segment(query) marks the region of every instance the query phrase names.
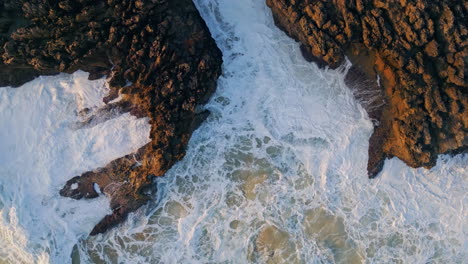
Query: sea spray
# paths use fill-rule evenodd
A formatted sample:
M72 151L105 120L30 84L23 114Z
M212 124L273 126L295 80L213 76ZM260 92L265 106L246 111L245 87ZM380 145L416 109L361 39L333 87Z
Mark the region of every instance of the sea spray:
M46 210L47 217L41 214L33 225L17 212L29 215L34 211L18 202L15 208L18 221L7 220L13 204L5 197L25 195L23 184L1 184L4 220L0 232L16 236L14 248L26 254L20 257L28 262L40 259L52 263L68 263L74 244L73 259L82 263L380 263L462 263L466 258L466 188L468 158L464 156L442 156L433 170L410 169L397 159L387 161L381 176L370 181L366 174L368 140L372 130L372 123L344 83L346 65L336 70L321 70L302 58L298 45L277 28L263 0L196 0L197 5L224 55L224 74L219 81L218 90L206 108L213 112L208 120L193 135L185 158L170 170L164 178L159 178L156 200L129 217L128 221L106 234L88 238L87 233L104 213L107 201L98 201L94 211L88 212L89 204L77 204L56 195L60 185L73 174L102 165L144 143L148 134L146 124L127 115L108 121L80 136L80 142L88 142L74 151L74 162L61 165L66 175L47 174L39 186L50 186L49 203L59 201L55 207L32 205ZM51 117L50 124L67 124L78 118L70 113L77 109L76 97L59 95L57 101L72 99L70 108L59 106L65 114ZM14 131L23 131L26 123L9 121L0 127L2 135L8 134L5 124ZM115 139L123 145L123 137L140 137L125 148L111 144ZM51 232L40 237L34 230L41 223ZM13 113L11 104L0 103L0 113ZM24 158L24 152L9 152L10 161ZM58 154L43 162L56 166L65 159L55 160ZM60 133L52 133L55 142L64 142ZM47 98L35 96L34 102L47 104ZM42 152L53 145L41 145L35 152ZM9 90L1 95L11 98L14 93ZM89 142L101 142L105 151ZM75 215L69 215L70 206L74 206ZM80 78L86 87L93 84ZM104 133L97 141L96 134ZM9 120L6 114L0 120ZM122 127L124 136L119 136Z
M103 196L99 199L91 201L73 201L58 194L61 187L68 179L89 170L103 166L111 160L134 151L149 141L149 125L147 119L138 119L128 114L119 116L88 129L75 129L74 124L85 118L84 112L91 114L103 106L102 98L108 91L105 79L87 81L88 73L77 72L72 75L65 74L49 77L41 77L18 88L0 88L0 206L2 220L0 222L0 262L15 263L69 263L72 248L79 238L86 237L94 225L106 214L110 211L107 199Z
M264 1L198 0L197 5L224 55L224 74L219 81L217 92L207 107L213 114L192 137L186 157L158 181L158 201L140 212L119 228L103 236L81 241L76 252L84 263L115 263L119 262L150 263L412 263L438 262L461 263L466 257L464 219L466 215L465 183L467 176L467 156L441 157L437 166L431 170L409 168L397 159L387 161L382 176L375 180L368 180L366 172L368 140L372 130L372 122L344 83L347 64L336 70L321 70L303 59L297 44L276 28Z

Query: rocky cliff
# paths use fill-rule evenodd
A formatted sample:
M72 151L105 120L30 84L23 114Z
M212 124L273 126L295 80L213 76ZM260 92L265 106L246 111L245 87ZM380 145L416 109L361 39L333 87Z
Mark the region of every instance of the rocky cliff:
M92 231L92 235L100 233L124 220L128 213L142 206L150 197L145 193L153 188L152 179L157 176L162 176L176 162L184 157L187 144L193 131L208 116L207 112L198 112L197 106L204 104L216 88L216 81L221 72L222 55L211 36L208 29L191 0L64 0L60 1L38 0L0 0L0 86L18 86L40 75L49 75L61 72L71 73L79 69L90 72L90 80L106 75L110 77L111 92L104 100L108 105L99 111L104 114L109 111L129 112L139 117L146 116L150 118L151 130L150 134L151 142L134 153L113 161L108 165L69 180L61 191L61 195L77 199L98 197L98 188L110 198L113 213L105 217ZM91 115L82 127L100 117ZM122 100L111 103L120 93Z
M423 167L430 168L435 165L438 154L467 152L468 115L466 111L468 105L467 70L465 66L468 62L468 38L467 18L468 1L388 0L267 0L267 5L271 8L276 24L289 35L301 43L301 49L306 59L317 62L321 66L336 68L349 58L353 65L346 77L347 84L355 91L357 99L361 101L374 121L374 131L370 139L368 169L369 176L374 177L379 173L386 158L398 157L411 167ZM375 82L380 79L380 86Z

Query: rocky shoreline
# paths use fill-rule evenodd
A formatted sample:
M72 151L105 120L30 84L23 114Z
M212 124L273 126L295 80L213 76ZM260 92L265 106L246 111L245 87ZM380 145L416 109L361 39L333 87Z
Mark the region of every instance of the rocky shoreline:
M370 139L369 146L368 175L373 178L380 172L387 158L397 157L410 166L430 168L434 166L439 154L449 154L466 153L468 149L468 116L465 111L468 107L467 69L464 65L468 63L468 31L466 23L468 4L462 1L397 0L393 1L371 0L332 1L318 0L266 0L267 5L271 8L275 23L291 37L300 42L304 57L322 67L338 68L347 58L354 64L346 78L347 83L355 92L357 99L362 102L371 119L375 120L373 133ZM380 87L375 81L380 78Z
M3 48L0 52L0 86L19 86L41 75L53 75L62 72L69 73L82 70L90 73L90 80L108 75L111 92L104 100L107 104L101 112L116 109L121 112L129 112L137 117L149 116L151 125L150 142L136 152L112 161L106 166L70 179L59 193L63 196L77 199L98 197L100 190L110 198L112 213L100 221L92 231L91 235L102 233L124 220L129 213L137 209L151 199L148 193L154 190L153 178L163 175L178 161L184 157L187 145L193 131L208 115L208 111L199 111L198 106L205 104L215 90L217 80L221 73L222 55L211 36L207 27L191 0L174 0L128 1L106 0L52 1L0 0L0 44ZM109 103L120 94L122 98L118 103Z
M138 117L149 117L151 126L150 142L136 152L117 159L105 166L70 179L60 191L60 195L76 199L99 197L101 191L109 197L113 212L96 225L90 235L102 233L124 220L128 214L145 204L152 196L155 177L161 176L183 157L191 134L210 113L198 110L198 106L205 104L216 88L216 82L221 73L222 55L211 36L208 29L191 0L173 0L129 1L105 0L52 1L0 0L0 86L19 86L41 75L53 75L61 72L70 73L80 70L89 71L91 80L109 75L110 93L103 99L107 106L98 111L105 116L108 111L129 112ZM468 107L468 94L465 65L468 60L468 30L463 20L467 14L467 3L446 0L433 3L423 0L396 0L391 2L376 0L329 1L321 0L266 0L279 27L300 43L305 58L323 67L338 68L348 58L352 63L345 80L374 122L374 131L369 140L368 175L373 178L380 172L386 158L398 157L411 167L434 167L438 154L467 152L468 116L465 111ZM84 127L100 116L92 116L80 127ZM112 101L120 95L122 99L116 103Z

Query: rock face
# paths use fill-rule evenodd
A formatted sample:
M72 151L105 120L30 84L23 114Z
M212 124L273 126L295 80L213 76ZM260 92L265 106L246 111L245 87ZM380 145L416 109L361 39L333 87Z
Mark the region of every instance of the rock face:
M339 67L347 56L354 65L346 78L348 85L357 90L357 96L363 103L371 118L376 119L373 134L370 139L368 171L370 177L376 176L380 171L386 158L398 157L411 167L424 167L429 168L435 165L438 154L467 152L468 116L466 112L468 105L467 70L465 66L468 62L468 30L466 21L468 5L467 1L396 0L392 1L374 0L267 0L267 5L271 8L276 24L293 38L302 44L301 48L306 58L316 62L321 66L327 65L332 68ZM377 74L380 80L381 88L375 82ZM373 85L360 85L372 79Z
M139 117L146 116L150 118L151 130L150 134L151 142L134 153L113 161L105 167L88 172L69 180L61 191L61 195L76 199L97 197L100 190L110 197L113 214L107 216L92 230L91 235L101 233L124 220L128 213L134 211L151 198L145 193L153 188L152 179L156 176L162 176L176 162L184 157L187 144L193 131L207 116L207 112L197 112L197 106L205 104L215 89L217 79L221 73L222 55L211 36L208 29L191 0L66 0L58 1L36 0L0 0L0 86L18 86L40 75L56 74L60 72L71 73L79 69L90 72L90 79L110 75L111 93L103 100L107 103L121 94L123 99L116 103L110 103L101 111L114 110L129 112ZM90 117L89 122L98 117Z

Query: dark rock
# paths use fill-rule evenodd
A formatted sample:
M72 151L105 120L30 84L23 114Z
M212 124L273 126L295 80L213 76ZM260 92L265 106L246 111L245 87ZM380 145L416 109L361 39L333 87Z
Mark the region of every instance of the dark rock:
M216 88L216 81L221 73L222 55L191 0L164 0L140 1L102 0L86 1L0 0L0 43L3 48L0 52L0 86L18 86L40 75L49 75L61 72L70 73L80 69L90 73L90 80L106 75L110 76L111 93L103 100L109 102L121 93L124 98L119 103L106 106L101 111L129 112L139 117L146 116L151 120L150 142L135 153L115 160L104 167L83 174L68 181L60 192L61 195L77 199L98 197L97 187L110 198L113 213L102 220L92 231L92 235L103 232L124 220L127 215L144 204L150 199L145 190L151 189L153 178L164 174L176 162L184 157L187 144L193 131L206 117L207 112L197 113L195 109L207 101ZM77 124L77 128L91 126L113 116L105 113L98 116L93 116L81 124ZM125 86L129 81L133 85Z
M379 119L374 124L374 132L370 139L368 171L370 177L374 177L382 170L384 158L398 157L411 167L424 167L429 168L435 165L438 154L466 152L468 144L468 116L465 111L468 106L467 70L465 65L468 61L468 31L466 27L467 7L465 1L456 1L398 0L394 1L368 0L334 1L318 0L266 0L267 5L271 8L276 24L290 36L302 44L301 49L305 51L307 61L318 61L322 67L324 63L334 69L344 62L346 54L356 67L350 70L347 83L356 93L359 101L368 102L364 106L372 119ZM381 80L382 87L377 100L371 99L376 96L376 87L368 84L368 80L375 80L377 74ZM378 110L374 107L383 101Z

